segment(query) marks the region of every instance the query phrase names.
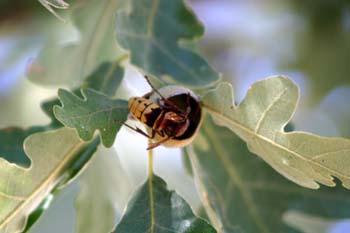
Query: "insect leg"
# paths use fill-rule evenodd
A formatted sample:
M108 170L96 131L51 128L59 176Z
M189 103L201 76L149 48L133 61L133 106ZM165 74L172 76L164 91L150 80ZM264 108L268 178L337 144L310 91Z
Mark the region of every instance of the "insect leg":
M152 131L152 135L150 136L146 133L137 127L135 128L125 123L124 124L124 125L131 129L132 130L133 130L138 133L139 133L144 136L150 139L154 139L155 135L155 131L153 129Z
M150 144L147 148L147 150L153 149L164 143L169 140L173 138L174 137L168 137L166 138L165 138L155 143Z
M166 136L164 135L164 131L162 130L160 131L154 131L154 132L159 134L157 135L160 135L162 137Z

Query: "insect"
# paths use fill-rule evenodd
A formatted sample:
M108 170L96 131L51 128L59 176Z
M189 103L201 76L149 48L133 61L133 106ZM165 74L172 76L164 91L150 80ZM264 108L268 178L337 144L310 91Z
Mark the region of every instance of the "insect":
M134 128L126 124L125 125L135 131L151 139L155 139L155 142L150 144L147 150L152 149L162 144L173 147L185 145L194 132L193 122L196 116L200 116L200 110L199 103L191 96L190 92L181 93L180 95L175 95L168 98L164 97L151 83L147 76L144 76L152 89L151 92L142 97L133 97L129 99L128 106L130 112L132 116L144 124L149 128L150 134L148 134L138 128ZM152 100L152 95L158 96ZM194 106L195 111L192 110Z

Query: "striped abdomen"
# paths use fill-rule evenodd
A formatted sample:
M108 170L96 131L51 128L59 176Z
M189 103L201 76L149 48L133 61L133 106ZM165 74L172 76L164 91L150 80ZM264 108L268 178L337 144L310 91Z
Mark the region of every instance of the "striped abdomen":
M128 106L129 110L133 116L151 128L155 128L155 123L162 113L162 110L159 105L155 103L148 99L140 97L133 97L129 99Z

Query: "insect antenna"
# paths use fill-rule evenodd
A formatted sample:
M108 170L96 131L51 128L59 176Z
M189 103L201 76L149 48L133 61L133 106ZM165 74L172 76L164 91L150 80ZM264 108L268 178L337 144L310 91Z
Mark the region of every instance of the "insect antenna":
M148 76L146 75L144 75L145 78L148 84L151 86L152 90L158 94L164 102L165 103L169 105L173 108L174 108L178 111L186 115L187 115L186 112L181 109L175 104L171 101L170 101L163 96L153 85L150 81Z
M187 107L186 108L186 113L185 111L187 117L191 111L190 95L190 93L187 93L186 100Z
M165 97L156 89L150 81L148 76L146 75L144 75L145 78L147 82L150 86L154 92L155 92L165 101L166 101Z

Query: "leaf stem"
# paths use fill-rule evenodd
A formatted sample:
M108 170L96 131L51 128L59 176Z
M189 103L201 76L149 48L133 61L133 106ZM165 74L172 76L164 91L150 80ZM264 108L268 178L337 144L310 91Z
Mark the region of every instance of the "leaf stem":
M148 150L148 158L149 156L148 167L149 177L151 178L152 175L153 177L153 149L149 149L151 150ZM149 146L152 142L151 139L149 139Z
M129 54L126 53L122 55L116 60L115 64L116 63L118 65L119 65L123 62L129 58Z
M149 175L148 182L149 190L150 212L151 220L150 233L154 233L155 219L154 207L154 203L153 184L153 174L154 176L153 167L153 149L149 149L151 150L148 150L148 171ZM149 139L149 145L153 142L151 141L153 140Z

